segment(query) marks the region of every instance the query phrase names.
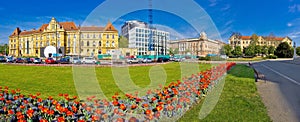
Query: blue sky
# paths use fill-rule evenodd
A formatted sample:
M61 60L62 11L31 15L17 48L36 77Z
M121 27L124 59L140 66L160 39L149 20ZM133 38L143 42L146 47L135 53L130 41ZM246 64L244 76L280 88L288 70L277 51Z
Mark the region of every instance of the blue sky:
M300 0L195 0L196 3L204 9L210 17L220 33L222 40L226 42L232 32L239 32L243 35L251 35L254 33L266 36L272 33L276 36L288 36L298 43L296 44L300 46ZM106 3L101 0L87 0L83 1L75 0L53 0L49 1L31 0L30 2L22 0L10 1L4 0L0 2L0 43L7 43L8 37L16 27L20 27L23 30L29 30L33 28L39 28L41 25L50 21L51 17L56 17L58 21L73 21L77 24L82 24L90 13L103 3ZM159 27L163 26L168 31L176 32L180 34L182 38L188 38L197 37L199 32L196 31L189 22L178 16L171 13L160 11L154 11L154 23ZM136 19L147 21L147 10L134 11L136 12L127 13L113 21L117 28L118 30L125 20ZM120 8L131 4L135 6L139 5L133 2L126 4L114 4ZM105 22L101 22L101 26L109 20L113 20L113 18L108 18L105 13L102 17ZM183 4L175 5L174 8L179 9L183 9L187 5ZM109 8L104 12L108 14L113 13L114 10L109 10ZM186 15L193 13L186 10ZM202 19L198 19L199 23L203 23ZM147 0L145 0L144 5L148 4ZM161 3L166 5L169 3ZM207 30L203 29L201 30L205 31Z

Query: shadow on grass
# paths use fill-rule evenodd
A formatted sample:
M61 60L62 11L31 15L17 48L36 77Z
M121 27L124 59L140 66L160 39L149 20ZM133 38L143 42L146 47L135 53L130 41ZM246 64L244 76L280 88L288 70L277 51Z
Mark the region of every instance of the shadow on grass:
M201 111L202 105L204 105L203 101L207 98L202 99L202 101L189 110L179 121L185 122L188 121L270 121L266 108L262 102L260 97L257 91L253 75L253 70L247 66L238 64L229 71L225 81L225 85L218 102L214 109L209 114L206 118L199 120L199 112Z

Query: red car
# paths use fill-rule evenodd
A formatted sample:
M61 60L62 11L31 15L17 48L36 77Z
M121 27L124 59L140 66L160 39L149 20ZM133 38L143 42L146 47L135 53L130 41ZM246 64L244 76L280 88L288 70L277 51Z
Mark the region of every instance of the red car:
M46 64L55 64L57 62L52 58L47 58L45 61Z

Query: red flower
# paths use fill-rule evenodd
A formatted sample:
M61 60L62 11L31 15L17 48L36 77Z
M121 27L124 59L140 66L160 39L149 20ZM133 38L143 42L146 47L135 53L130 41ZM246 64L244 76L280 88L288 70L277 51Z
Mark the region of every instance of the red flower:
M98 116L92 115L92 121L96 121L100 119L99 118Z
M31 118L33 116L33 112L34 112L30 107L29 111L28 109L26 113L29 118Z
M131 109L133 109L137 108L137 105L135 104L134 103L131 107Z
M65 122L65 118L63 117L58 117L57 121L58 119L58 122Z
M40 102L44 101L40 98L38 100L38 102L42 103Z
M49 96L48 99L51 100L53 99L52 96Z
M116 114L119 112L117 108L115 108L114 111L115 115Z
M38 92L36 95L39 96L42 94Z
M49 108L48 110L48 108L43 108L42 111L44 113L48 113Z
M122 118L117 118L116 122L124 122L124 119Z
M63 94L61 93L59 93L59 96L63 96Z
M72 116L74 114L72 112L68 110L67 113L66 111L67 116Z
M124 104L120 104L120 109L124 110L122 111L126 110L126 106Z
M10 115L14 114L13 110L8 110L8 114L12 114Z
M144 103L146 104L143 104L143 106L144 108L148 107L148 104Z
M50 115L54 115L54 110L49 110L48 113Z
M116 100L114 100L113 103L114 106L118 106L119 104L120 103Z
M157 111L160 111L164 108L160 105L159 105L156 107Z
M49 122L45 119L41 119L40 122Z
M149 110L146 110L145 114L147 115L151 115L152 113L152 111L148 109Z
M103 112L99 109L98 108L95 112L98 114L101 114Z
M20 104L20 108L23 109L26 107L22 105L21 106Z
M150 100L155 101L156 99L156 97L154 97Z
M77 107L76 106L72 106L72 110L76 113L77 111Z

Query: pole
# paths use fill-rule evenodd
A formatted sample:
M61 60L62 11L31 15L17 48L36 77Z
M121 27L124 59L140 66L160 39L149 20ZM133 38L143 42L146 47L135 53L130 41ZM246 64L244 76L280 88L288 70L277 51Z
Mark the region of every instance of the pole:
M294 53L293 60L295 60L297 56L296 55L296 43L295 41L293 46L294 48Z
M57 42L57 26L58 22L56 20L56 27L55 25L56 29L55 33L56 37L56 58L55 56L56 60L57 61L58 52L58 48L57 45L58 47Z

